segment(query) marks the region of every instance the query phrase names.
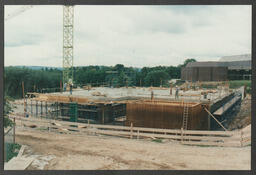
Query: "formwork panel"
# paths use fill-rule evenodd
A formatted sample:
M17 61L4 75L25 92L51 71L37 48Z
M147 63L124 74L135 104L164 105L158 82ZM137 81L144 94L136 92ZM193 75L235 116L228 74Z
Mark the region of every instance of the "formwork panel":
M184 106L182 102L176 103L159 103L151 102L153 103L147 102L139 102L135 103L127 103L127 113L126 115L127 119L126 124L128 127L133 122L133 126L142 127L156 128L171 129L179 129L182 127L183 117ZM189 105L189 108L188 129L208 129L208 120L207 113L203 109L200 104Z

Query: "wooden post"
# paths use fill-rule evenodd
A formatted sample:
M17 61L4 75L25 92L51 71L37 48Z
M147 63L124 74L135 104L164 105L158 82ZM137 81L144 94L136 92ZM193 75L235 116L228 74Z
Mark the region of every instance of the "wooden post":
M134 138L133 137L133 123L131 121L131 125L130 128L131 126L130 131L130 139Z
M172 84L170 84L170 95L172 95Z
M48 127L48 132L50 132L51 122L51 120L49 120Z
M181 128L181 145L183 142L183 128Z
M243 147L243 131L241 129L240 136L241 136L240 139L240 146Z
M60 79L60 92L62 93L63 92L62 89L62 81Z
M48 114L48 110L47 101L45 101L45 106L46 116Z
M31 117L33 115L33 111L32 100L31 101Z
M56 118L58 118L59 114L58 110L59 112L59 106L57 101L56 104Z
M88 134L90 134L90 123L89 119L87 120L88 124L88 128L87 126L88 130Z
M41 117L42 119L43 111L42 100L41 102Z
M16 131L15 133L16 122L14 117L14 119L13 132L13 143L15 143L15 135Z
M104 124L105 117L104 114L105 114L104 105L102 108L102 124Z
M26 109L25 98L24 85L24 81L22 81L22 90L24 102L24 117L26 117Z
M38 116L38 101L36 101L36 116Z

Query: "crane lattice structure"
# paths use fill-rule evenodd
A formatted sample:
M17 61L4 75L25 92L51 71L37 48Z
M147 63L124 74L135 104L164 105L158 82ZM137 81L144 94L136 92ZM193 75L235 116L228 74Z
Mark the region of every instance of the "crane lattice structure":
M74 17L74 6L63 6L63 84L68 83L72 83L73 81L73 35Z
M63 84L66 83L72 83L73 81L73 36L74 16L74 6L63 6ZM23 6L12 13L7 15L5 19L5 21L6 21L24 12L33 7L33 5L25 5L27 6Z

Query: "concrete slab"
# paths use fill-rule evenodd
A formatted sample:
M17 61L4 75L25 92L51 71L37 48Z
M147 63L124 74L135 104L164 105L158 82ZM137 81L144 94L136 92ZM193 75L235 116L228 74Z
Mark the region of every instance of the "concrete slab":
M172 100L176 99L175 98L175 88L172 89L172 95L170 95L170 89L168 88L163 88L139 87L134 88L130 87L126 88L126 87L117 88L99 87L95 87L90 90L79 89L75 89L72 93L73 98L74 97L81 97L88 98L94 100L110 100L128 97L143 98L151 98L151 92L152 90L154 94L154 98ZM200 93L205 90L190 90L183 92L184 91L179 91L179 100L200 101L201 99L201 101L205 100L202 94ZM216 90L216 93L209 93L206 100L210 99L211 101L226 96L228 93L224 91L220 90ZM71 92L67 91L66 92L60 93L50 93L53 94L63 96L69 96ZM97 94L95 93L99 93L103 95L104 96L95 96L92 94Z

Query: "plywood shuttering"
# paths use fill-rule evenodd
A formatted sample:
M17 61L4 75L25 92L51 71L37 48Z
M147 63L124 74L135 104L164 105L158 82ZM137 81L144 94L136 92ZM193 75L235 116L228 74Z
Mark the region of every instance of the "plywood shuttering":
M65 103L66 102L71 102L84 103L88 102L88 99L87 98L79 97L75 97L60 95L55 95L43 94L39 94L39 97L36 99L40 101L40 100L45 101L52 101L50 102L56 101Z
M127 106L127 115L126 113L127 119L126 124L128 127L132 121L133 125L133 126L140 127L160 128L167 129L180 129L182 125L183 117L184 106L182 105L173 105L173 106L169 104L154 104L132 103L128 103ZM207 129L208 127L208 121L207 114L203 111L202 113L202 109L201 105L197 105L193 107L189 107L188 129Z
M196 105L190 108L191 112L189 116L189 127L190 125L189 129L196 130L208 130L208 114L204 109L204 108L201 104L197 104L199 105Z

